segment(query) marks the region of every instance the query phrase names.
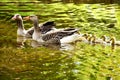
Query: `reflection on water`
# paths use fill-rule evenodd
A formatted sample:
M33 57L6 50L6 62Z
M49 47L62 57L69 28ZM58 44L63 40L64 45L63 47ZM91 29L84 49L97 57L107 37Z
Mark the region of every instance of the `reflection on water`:
M42 45L37 42L38 41L33 40L31 41L31 45L34 49L35 48L42 46Z
M55 45L51 44L47 44L43 43L45 44L41 43L37 42L38 41L33 40L30 38L29 38L18 36L17 39L17 47L20 48L24 48L26 44L27 45L28 45L34 48L43 47L50 48L54 50L54 49L61 50L66 50L66 51L70 50L74 50L75 46L74 44L65 44L57 45L53 44ZM29 43L28 41L29 39Z
M19 36L21 37L17 37L17 47L23 48L24 46L24 42L25 44L26 39L27 38L23 37Z
M61 46L60 50L68 50L66 51L70 50L74 50L75 48L75 44L61 44Z
M68 51L72 51L76 49L75 47L77 47L76 44L77 43L71 44L65 44L57 45L53 44L55 45L51 44L46 44L40 43L36 41L31 39L32 38L28 38L19 36L17 38L17 47L20 48L25 48L26 44L27 45L31 47L36 48L44 47L55 50L60 50L65 51L63 50ZM86 42L83 41L82 43L86 43L84 44L93 46L102 45L100 46L104 49L107 47L111 47L111 52L112 51L115 51L116 48L119 48L119 46L114 46L116 45L112 46L111 45L111 43L102 44L98 44Z

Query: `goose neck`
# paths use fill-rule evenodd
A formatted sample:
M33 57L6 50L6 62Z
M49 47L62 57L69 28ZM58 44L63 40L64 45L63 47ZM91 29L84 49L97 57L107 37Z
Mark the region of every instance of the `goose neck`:
M33 23L34 21L34 27L35 31L39 31L39 27L38 20L34 20Z
M21 20L17 20L17 24L18 28L24 30L24 28L23 21Z

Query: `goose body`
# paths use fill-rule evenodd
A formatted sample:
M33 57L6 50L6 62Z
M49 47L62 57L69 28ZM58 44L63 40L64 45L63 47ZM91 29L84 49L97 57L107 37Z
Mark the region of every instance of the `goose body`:
M46 42L53 43L57 41L57 42L62 43L70 43L77 40L79 36L79 34L75 33L79 30L77 29L71 29L73 28L67 29L62 29L57 31L49 32L51 33L42 34L38 27L39 27L38 24L38 20L37 16L33 15L34 16L28 16L23 19L30 20L33 22L34 26L34 32L32 37L34 41L35 40L39 42Z
M71 43L76 41L79 40L80 35L76 33L78 30L75 30L71 31L60 31L52 33L41 35L39 39L37 39L38 42L42 42L51 41L51 39L53 39L57 37L58 40L59 38L61 44L62 43ZM56 42L54 41L50 42L52 43Z

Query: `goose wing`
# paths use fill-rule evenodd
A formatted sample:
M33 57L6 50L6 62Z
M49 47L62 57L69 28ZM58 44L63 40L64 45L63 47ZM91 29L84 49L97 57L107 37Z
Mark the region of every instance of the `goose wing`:
M64 29L64 31L69 31L78 30L75 28L66 28L68 29Z
M31 35L32 35L34 31L34 27L32 27L28 29L27 32L28 33Z
M59 36L56 36L50 39L45 42L47 44L55 44L60 45L60 40Z
M69 36L73 34L79 30L74 30L72 31L61 31L48 34L43 35L42 38L44 41L50 40L51 38L55 38L56 36L60 38L61 39L66 36Z
M41 32L43 34L44 34L51 30L55 27L55 25L54 21L48 21L44 23L40 26Z

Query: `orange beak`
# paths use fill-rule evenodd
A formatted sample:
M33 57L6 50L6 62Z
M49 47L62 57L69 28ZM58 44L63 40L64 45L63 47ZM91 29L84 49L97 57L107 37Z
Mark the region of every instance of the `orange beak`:
M27 17L23 17L23 20L30 20L30 16L25 16Z

